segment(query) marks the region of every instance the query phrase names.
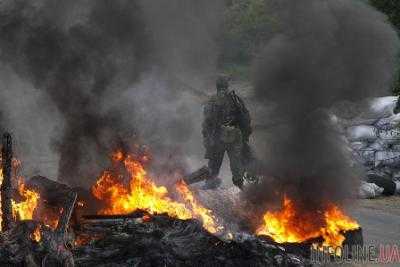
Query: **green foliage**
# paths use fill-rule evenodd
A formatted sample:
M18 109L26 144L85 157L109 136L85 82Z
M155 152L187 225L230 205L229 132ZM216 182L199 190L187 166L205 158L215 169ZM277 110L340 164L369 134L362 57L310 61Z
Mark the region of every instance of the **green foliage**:
M271 36L277 31L278 23L274 17L268 13L267 0L228 0L227 8L224 15L225 23L225 28L223 38L223 49L219 63L224 72L243 79L247 79L249 67L251 61L253 57ZM387 15L388 19L397 29L400 33L400 0L361 0L369 3L380 11ZM393 93L400 96L400 60L399 58L398 73L396 80L393 85Z
M400 1L396 0L369 0L370 4L388 16L389 21L399 30L400 28Z
M387 15L389 22L396 28L399 33L400 31L400 1L398 0L369 0L369 3L377 9ZM399 61L397 69L397 76L393 85L393 86L392 90L395 95L400 95L400 57L398 61Z
M266 0L230 0L228 3L228 7L225 14L224 49L220 63L231 72L240 72L242 75L253 56L262 44L270 36L275 24L271 16L267 15Z

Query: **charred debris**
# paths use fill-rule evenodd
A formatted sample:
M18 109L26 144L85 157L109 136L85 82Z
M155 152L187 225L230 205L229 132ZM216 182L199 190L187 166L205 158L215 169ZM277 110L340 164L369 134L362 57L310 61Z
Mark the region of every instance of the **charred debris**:
M15 182L12 172L12 140L10 134L5 134L3 138L2 161L3 181L1 188L2 231L0 235L0 266L7 266L202 266L312 266L309 257L313 240L299 244L279 244L267 237L258 237L245 233L225 233L217 236L212 234L203 228L200 222L194 219L182 220L171 217L165 214L153 215L140 210L128 215L96 215L96 201L87 190L80 188L73 188L40 176L33 177L26 182L26 186L41 194L42 212L31 220L22 220L13 215L11 199L20 197L14 187ZM361 229L347 234L345 244L362 244ZM188 176L188 181L207 178L207 172L203 170ZM51 224L52 215L57 224Z

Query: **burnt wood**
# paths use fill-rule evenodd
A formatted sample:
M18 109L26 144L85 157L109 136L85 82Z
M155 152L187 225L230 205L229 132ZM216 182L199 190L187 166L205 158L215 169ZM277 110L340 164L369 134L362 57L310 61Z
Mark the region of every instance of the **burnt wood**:
M12 214L12 203L11 201L13 192L12 187L12 159L13 155L12 146L12 136L8 133L3 134L2 149L2 155L1 153L2 164L3 180L1 186L1 199L2 221L2 230L6 231L12 228L14 220Z

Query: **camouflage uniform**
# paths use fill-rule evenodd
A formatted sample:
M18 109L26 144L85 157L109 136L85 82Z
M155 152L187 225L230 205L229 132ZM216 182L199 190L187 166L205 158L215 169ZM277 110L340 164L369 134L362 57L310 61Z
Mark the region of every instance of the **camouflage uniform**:
M204 111L204 118L202 131L206 153L205 158L210 160L208 164L215 182L217 178L224 156L225 152L227 152L230 162L233 183L237 186L241 188L243 184L243 177L244 171L242 155L243 149L248 146L247 144L251 131L251 122L248 110L246 108L243 101L236 95L234 91L228 91L228 84L224 79L220 78L217 82L218 93L210 98L210 100L205 104ZM211 185L213 180L210 180Z

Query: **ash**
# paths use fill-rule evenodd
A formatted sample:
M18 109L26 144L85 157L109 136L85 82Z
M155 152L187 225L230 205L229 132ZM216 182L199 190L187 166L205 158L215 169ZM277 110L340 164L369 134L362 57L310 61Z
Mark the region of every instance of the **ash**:
M87 221L82 224L82 233L91 236L104 236L100 239L94 240L73 250L76 266L82 266L306 266L310 265L304 258L287 253L284 249L265 240L249 235L238 235L231 240L215 236L204 230L199 222L195 220L180 220L162 215L150 216L147 222L142 217L125 219L97 220Z
M136 214L129 218L121 218L90 220L84 221L75 232L75 242L84 242L69 249L53 245L58 245L49 229L42 229L43 240L38 242L33 241L29 236L38 223L31 221L25 221L20 223L10 231L3 234L0 243L0 266L64 266L68 267L77 266L128 266L241 266L311 266L310 262L301 256L293 254L293 249L287 251L282 247L267 239L257 237L247 234L239 234L229 237L217 237L203 229L200 222L196 220L183 220L175 219L165 215L152 216L140 214ZM70 241L74 238L69 235Z

